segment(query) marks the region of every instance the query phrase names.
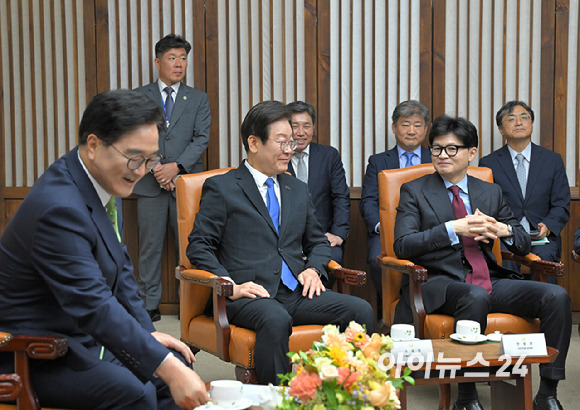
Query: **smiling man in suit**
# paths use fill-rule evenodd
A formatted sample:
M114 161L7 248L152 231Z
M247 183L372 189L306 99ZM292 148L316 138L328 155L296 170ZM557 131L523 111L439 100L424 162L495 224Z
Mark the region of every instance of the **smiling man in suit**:
M189 240L187 256L196 267L230 279L234 282L233 295L226 304L229 323L256 331L255 360L257 377L260 384L278 383L277 375L289 371L289 340L293 325L312 324L335 324L344 329L352 319L365 326L369 333L374 329L374 314L370 304L359 298L327 290L320 279L327 277L325 268L330 259L330 245L315 216L314 208L306 184L286 173L296 142L292 139L291 111L279 101L265 101L254 106L247 114L241 126L242 141L248 157L239 167L225 174L207 179L203 187L200 205Z
M397 105L392 114L392 130L395 136L397 145L390 150L370 156L363 181L360 205L360 211L367 228L367 260L370 267L371 277L374 283L380 299L382 292L381 268L378 264L376 258L381 252L379 228L380 221L379 206L378 172L387 169L396 169L424 163L431 163L431 156L428 150L422 146L426 136L430 117L427 107L415 100L408 100Z
M331 259L342 264L344 242L348 235L350 227L350 191L346 182L345 171L339 153L334 147L312 143L316 122L316 112L311 104L299 101L287 104L292 113L293 136L297 144L287 171L309 185L309 189L316 213L316 217L331 245Z
M135 90L155 101L165 114L165 121L159 133L159 152L163 157L161 162L137 184L134 191L138 196L139 252L139 291L153 322L161 319L159 305L161 298L161 267L163 247L169 220L177 243L177 223L174 179L180 174L203 172L202 157L208 145L211 119L209 102L206 94L182 83L186 73L188 54L192 46L180 36L170 34L161 39L155 46L155 65L159 73L159 80Z
M478 321L484 333L487 323L487 313L502 312L541 320L540 330L545 334L547 345L560 350L555 362L540 365L541 384L534 401L534 409L547 410L562 409L556 397L558 381L565 378L565 362L571 335L570 299L566 291L558 285L524 280L521 274L498 265L492 251L493 241L500 240L515 254L526 255L531 249L530 238L513 214L503 198L502 190L498 185L485 182L467 175L468 164L477 156L478 137L476 127L466 119L449 117L444 115L434 120L429 136L430 147L436 172L402 185L394 230L394 250L398 258L409 260L428 269L428 279L421 289L427 314L438 313L454 316L455 321L466 319ZM458 398L453 409L478 410L482 408L479 402L475 383L459 383ZM401 287L401 298L395 313L395 323L412 323L409 299L409 283L406 274Z
M492 168L495 183L502 187L504 197L516 217L528 232L538 231L531 239L539 240L546 238L549 243L533 246L532 252L547 261L559 262L561 257L561 240L560 233L570 218L570 189L564 165L560 155L531 142L531 137L533 130L534 112L526 103L519 101L509 101L497 112L496 121L500 133L506 139L507 145L480 159L479 166ZM548 278L555 283L556 278Z
M35 334L66 337L69 349L65 356L53 361L31 361L31 378L42 406L84 409L165 409L192 408L206 402L208 398L203 381L185 363L195 360L187 345L168 335L156 331L139 296L131 262L125 246L121 243L122 221L119 198L130 196L135 184L159 162L157 138L162 116L158 106L145 96L129 90L116 90L97 95L87 106L79 127L79 145L50 166L34 185L7 226L0 241L0 329L17 334ZM0 357L0 374L14 367L13 354L3 353Z

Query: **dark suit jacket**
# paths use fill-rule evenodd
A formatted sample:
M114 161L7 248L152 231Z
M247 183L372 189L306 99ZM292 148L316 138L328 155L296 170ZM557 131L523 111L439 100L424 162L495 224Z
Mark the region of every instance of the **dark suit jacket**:
M495 183L501 186L505 200L509 205L515 217L520 221L524 215L535 228L539 222L543 222L553 234L549 239L558 242L559 249L560 234L569 219L570 189L564 165L560 155L537 145L532 143L531 156L525 198L523 198L521 190L510 154L507 145L482 158L478 164L492 169Z
M18 334L38 334L62 336L68 338L69 350L64 359L66 364L77 369L89 369L99 360L86 349L101 343L141 380L152 379L155 371L169 351L150 335L155 330L139 296L131 262L124 245L120 244L104 208L92 184L81 166L75 148L50 166L34 185L5 230L0 241L0 312L0 329Z
M428 269L428 281L421 286L426 312L431 313L440 307L445 301L445 292L448 284L452 281L464 281L470 266L464 262L462 241L452 247L444 223L456 219L445 185L439 174L433 173L402 185L394 230L394 251L398 258L409 260ZM512 225L515 234L512 245L507 246L509 250L518 255L525 255L530 252L531 244L529 236L514 216L504 200L499 186L468 176L468 188L472 211L477 209L501 222ZM499 266L492 252L493 243L486 244L480 241L480 248L488 264L491 278L523 278L520 274ZM396 309L395 322L412 322L409 300L408 277L404 275L401 300Z
M388 169L396 169L400 168L397 146L387 151L377 154L371 155L369 158L367 168L363 179L361 200L360 205L360 211L366 225L368 233L377 235L374 230L380 220L379 211L378 173L383 170ZM431 163L431 155L428 149L421 147L421 163Z
M163 124L159 131L159 152L163 157L162 163L176 162L182 166L186 173L194 173L203 171L202 157L207 147L209 139L211 119L210 108L207 94L182 83L176 96L169 127ZM162 190L152 174L146 174L137 184L134 190L135 194L151 197L158 196ZM157 103L163 111L162 97L157 81L134 90L148 96Z
M343 239L347 238L350 226L350 195L349 188L346 182L345 171L339 153L334 147L311 143L308 159L308 186L315 209L317 221L321 224L323 232L329 232ZM288 171L295 176L295 172L290 161Z
M574 250L576 253L580 255L580 227L579 227L575 234L574 241Z
M187 256L197 268L207 270L220 276L228 276L238 284L253 281L264 286L273 299L276 295L281 278L282 259L286 262L296 278L306 267L314 266L325 276L325 267L330 259L330 246L315 216L307 185L288 174L277 175L281 193L281 212L280 235L276 231L264 201L249 170L243 163L239 168L232 170L225 174L207 179L203 187L199 210L196 216L193 229L189 237ZM229 313L254 299L242 298L232 302L228 300L228 309Z

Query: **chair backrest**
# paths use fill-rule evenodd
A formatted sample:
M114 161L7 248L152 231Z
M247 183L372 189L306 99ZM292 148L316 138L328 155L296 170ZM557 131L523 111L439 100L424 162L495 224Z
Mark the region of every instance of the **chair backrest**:
M379 200L381 251L383 256L387 256L396 257L393 250L394 238L394 226L396 214L400 196L400 186L405 183L434 172L434 168L432 164L421 164L415 166L397 169L384 170L378 173L379 191ZM392 271L387 275L383 275L383 320L387 321L392 324L391 312L391 305L399 299L402 274L403 273ZM493 177L491 169L483 167L469 167L467 174L488 182L493 182ZM497 259L500 265L501 261L500 241L495 241L493 251Z
M185 268L191 268L193 267L186 255L186 251L188 243L188 237L192 230L196 215L199 210L202 188L206 179L217 175L224 174L233 168L222 168L199 173L180 175L176 181L176 196L177 218L179 245L179 264Z

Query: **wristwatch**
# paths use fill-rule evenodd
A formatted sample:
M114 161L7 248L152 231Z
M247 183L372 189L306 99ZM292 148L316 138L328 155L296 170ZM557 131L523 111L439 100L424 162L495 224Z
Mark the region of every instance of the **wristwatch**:
M509 224L507 224L508 233L508 237L510 237L514 236L513 231L513 229L511 225Z

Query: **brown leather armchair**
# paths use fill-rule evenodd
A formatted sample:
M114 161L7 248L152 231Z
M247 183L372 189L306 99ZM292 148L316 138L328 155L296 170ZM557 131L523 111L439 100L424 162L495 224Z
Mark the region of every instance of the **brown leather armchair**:
M398 259L393 251L394 235L394 223L402 184L435 171L432 164L422 164L406 168L380 171L378 176L379 184L381 254L377 258L383 269L382 278L383 302L382 308L383 320L389 328L393 324L395 309L399 300L402 274L409 275L409 287L415 331L419 338L438 339L448 338L453 333L454 317L441 314L426 314L423 303L421 284L427 281L428 275L426 269L407 260ZM531 254L521 257L500 249L500 240L495 240L493 251L499 264L505 259L512 260L536 270L536 278L543 281L546 276L563 276L564 267L562 263L542 261L538 256ZM536 318L525 318L503 313L488 314L486 334L492 333L497 330L503 333L539 333L540 320ZM488 168L469 167L468 174L489 182L493 182L492 170ZM439 409L448 409L450 402L450 384L442 384L440 388Z
M181 175L176 181L176 191L180 265L176 269L176 276L180 281L180 316L181 340L188 344L195 351L203 350L213 354L225 361L234 363L236 367L236 378L245 383L256 383L254 356L255 331L229 324L225 309L227 297L233 294L233 286L229 281L209 272L196 269L190 262L186 255L188 237L193 227L195 216L198 211L203 183L209 177L225 173L232 168L214 170L196 174ZM320 339L322 326L316 325L294 326L289 342L290 351L307 350L311 348L313 341ZM366 276L365 272L346 269L331 261L326 269L337 278L338 291L342 291L344 285L362 285L366 283ZM211 296L213 305L213 317L205 315L205 307Z
M29 366L29 359L41 359L52 360L62 356L68 351L68 345L66 339L62 338L37 336L26 336L24 335L14 336L8 333L0 332L0 352L10 352L14 353L15 366L15 373L11 374L0 374L0 401L16 401L17 405L5 404L0 403L0 410L16 409L21 410L39 410L40 406L31 381Z

